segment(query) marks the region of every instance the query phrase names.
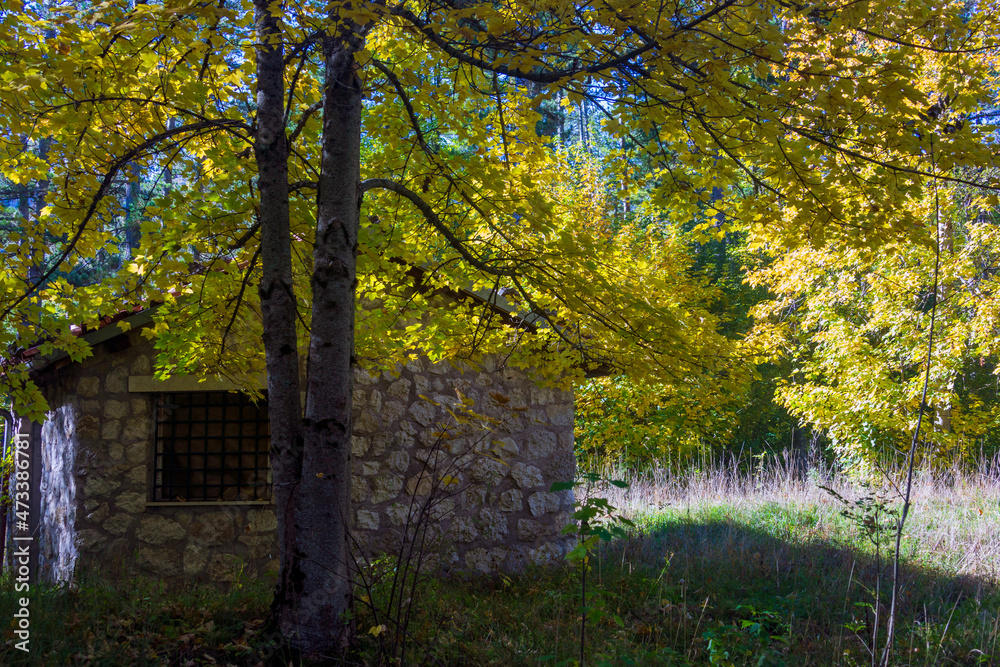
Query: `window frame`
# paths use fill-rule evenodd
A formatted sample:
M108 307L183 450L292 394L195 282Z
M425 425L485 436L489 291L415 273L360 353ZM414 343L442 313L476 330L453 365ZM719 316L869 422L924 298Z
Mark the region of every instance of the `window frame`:
M166 390L152 392L152 425L150 479L147 506L208 505L234 504L273 505L270 459L270 433L266 398L255 403L246 393L229 390ZM174 420L163 417L162 408L187 409L187 420ZM167 456L186 457L187 465L166 466ZM243 466L245 456L255 457L257 465ZM211 419L211 409L222 409L219 419ZM187 451L177 452L178 443L187 441ZM237 424L237 433L227 433L227 425ZM226 474L236 474L236 483L226 482ZM256 415L249 420L245 415L246 409L253 409ZM177 425L186 425L186 433L176 434ZM243 447L247 439L252 440L255 446L248 449ZM186 397L181 403L167 403L179 396ZM238 417L230 417L226 410L237 409ZM209 497L210 489L218 492L218 498ZM161 427L170 428L169 435L161 433ZM210 457L217 457L215 466L209 465ZM245 428L247 423L254 425L249 433ZM250 481L244 481L244 472L250 475ZM235 440L237 444L234 451L229 443ZM201 482L191 481L200 473ZM224 497L233 489L235 497ZM258 460L262 454L265 460L262 466ZM227 465L234 457L237 465ZM196 443L200 443L201 452L195 449ZM200 465L192 465L199 456ZM265 482L258 481L262 472ZM214 440L218 447L209 447ZM194 490L202 491L192 497ZM221 402L213 401L221 395ZM260 432L262 424L265 432Z

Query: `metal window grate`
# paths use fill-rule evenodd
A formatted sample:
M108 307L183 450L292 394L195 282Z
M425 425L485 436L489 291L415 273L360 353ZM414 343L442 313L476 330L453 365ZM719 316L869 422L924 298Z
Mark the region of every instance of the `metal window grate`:
M228 392L161 393L156 410L154 480L153 501L166 501L269 500L271 495L268 453L270 437L266 403L253 404L247 395Z

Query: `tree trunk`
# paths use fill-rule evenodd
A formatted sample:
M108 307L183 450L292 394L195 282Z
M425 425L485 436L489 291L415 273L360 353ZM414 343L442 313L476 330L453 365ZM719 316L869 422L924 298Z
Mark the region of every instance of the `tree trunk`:
M139 248L141 236L140 217L136 210L141 194L141 175L137 164L133 163L126 168L127 177L124 212L124 218L122 228L123 232L122 241L119 247L123 264L132 256L132 252Z
M939 250L942 254L946 253L950 256L954 256L954 232L951 215L947 214L937 222L937 233ZM935 413L934 428L938 432L953 433L952 419L953 407L948 400L945 404L934 406ZM953 286L951 281L943 281L939 287L938 292L935 296L939 311L939 318L944 314L940 312L942 306L947 303ZM953 393L956 379L956 373L952 372L945 386L949 394Z
M321 166L318 194L306 408L304 416L301 408L295 322L298 318L293 290L288 195L288 141L284 124L284 71L281 23L269 12L270 0L254 0L257 29L257 134L255 146L258 168L263 275L260 288L268 380L272 478L277 517L281 568L270 619L290 647L312 658L333 657L351 638L351 624L344 619L352 600L348 550L352 374L357 241L360 210L360 166L361 88L353 55L362 42L361 31L349 30L324 40L325 72Z
M262 277L259 288L263 326L263 339L268 381L268 406L271 438L270 457L274 501L277 513L280 570L271 619L286 639L294 636L299 622L295 613L302 593L301 552L297 545L299 532L294 512L301 474L303 442L296 329L297 313L293 290L287 165L288 148L284 117L284 73L282 29L278 20L269 10L270 0L255 0L255 15L258 43L256 56L257 98L257 132L255 143L260 199L259 214L261 241Z
M296 500L296 520L300 530L301 582L296 645L308 654L327 655L351 641L352 627L344 618L352 599L348 547L350 480L350 450L357 242L360 210L361 85L355 71L354 53L359 45L344 37L329 37L324 44L325 72L321 165L317 199L317 223L312 282L312 306L307 399L303 433L305 442L300 496Z

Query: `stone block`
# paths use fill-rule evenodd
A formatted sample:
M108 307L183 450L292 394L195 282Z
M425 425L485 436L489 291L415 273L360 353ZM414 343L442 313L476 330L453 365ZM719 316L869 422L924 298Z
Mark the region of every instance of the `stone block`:
M572 405L561 404L551 405L546 407L546 411L549 423L558 426L572 426L574 422L574 415Z
M114 504L119 511L134 514L141 513L145 510L146 502L144 494L133 492L124 492L117 495L114 500Z
M99 418L93 415L81 415L77 421L77 434L82 439L96 439L100 437L100 431L101 423Z
M366 392L362 389L354 389L352 393L352 411L359 412L366 407Z
M424 496L429 494L432 488L433 484L431 477L427 474L411 477L406 484L406 494L411 497Z
M382 406L382 395L378 389L372 389L368 402L368 407L377 415L381 414Z
M137 484L146 484L148 472L145 465L139 465L131 468L126 474L126 481Z
M521 492L515 489L511 489L501 494L497 507L504 512L519 512L523 510L523 498Z
M507 466L503 463L486 458L480 458L470 467L470 474L473 480L491 486L495 486L500 483L507 474L508 470Z
M101 439L114 441L118 440L121 434L121 420L113 419L104 422L101 427Z
M203 546L222 546L231 544L235 538L235 523L233 514L226 512L210 512L196 516L190 528L190 534L193 542Z
M381 466L379 461L361 461L361 474L367 477L371 477L376 475L379 473Z
M534 489L543 485L543 480L541 472L537 467L523 463L514 463L511 468L511 475L518 487L524 490Z
M527 457L537 461L551 455L557 449L557 439L555 434L546 430L534 430L526 435L525 440L525 448Z
M490 574L496 572L507 556L508 550L502 547L496 547L488 550L483 548L470 549L465 555L464 559L466 564L470 569L481 572L485 574Z
M561 561L564 557L567 551L557 543L549 542L529 551L529 561L536 565L547 565L554 564Z
M107 539L102 531L93 529L84 529L77 532L76 538L79 549L85 552L93 552L101 549L106 544Z
M388 396L398 399L405 402L409 400L412 383L408 380L404 378L400 378L389 386L386 392Z
M123 365L110 371L105 378L105 390L109 393L127 393L128 389L128 371Z
M517 536L519 540L526 541L536 541L546 537L554 536L558 531L546 524L535 520L523 518L517 521Z
M509 533L508 520L506 515L496 508L489 507L481 509L477 517L482 537L489 542L495 542L507 537Z
M170 519L156 515L143 517L136 535L140 542L152 545L161 545L169 541L182 539L188 534L178 523Z
M365 437L351 435L351 452L353 457L360 457L366 454L370 446L370 440Z
M124 456L124 449L123 445L119 442L111 442L108 446L108 454L111 459L116 461L120 461Z
M270 509L261 509L259 510L249 510L246 515L246 526L250 532L272 532L277 530L278 524L276 516L274 511Z
M554 402L555 398L554 392L551 388L539 386L533 386L530 392L532 404L545 406Z
M557 433L557 438L560 449L572 452L574 449L574 435L572 429L562 429Z
M400 503L392 503L385 511L390 524L394 526L402 526L406 522L410 507L411 506Z
M447 453L438 449L419 449L414 454L414 458L421 463L425 463L427 468L434 471L447 461L448 457Z
M100 391L100 378L96 376L84 376L78 379L76 392L81 396L91 398L96 397Z
M101 401L92 399L80 400L80 408L82 412L90 414L99 414L102 410L102 405Z
M195 575L199 574L204 570L209 558L209 551L203 547L193 544L188 544L185 548L182 556L183 572L187 575Z
M357 510L355 527L360 530L378 530L380 525L380 518L378 513L368 510Z
M405 404L399 401L391 400L383 402L380 416L383 427L387 429L395 422L405 415L406 409Z
M356 367L354 370L354 383L361 385L368 385L373 384L378 377L361 368Z
M86 520L94 524L99 524L107 518L109 514L109 507L107 503L101 503L92 510L88 510L90 513L86 515Z
M374 412L369 409L364 409L358 416L353 425L354 431L360 434L365 435L376 433L378 430L378 420Z
M132 526L136 517L130 514L117 514L110 517L103 522L102 526L110 535L124 535Z
M130 373L134 375L148 375L152 373L151 361L147 355L142 354L137 356L133 362L130 369Z
M537 492L528 497L528 504L531 514L536 518L544 516L545 514L559 512L561 505L561 498L557 493L543 492Z
M149 434L149 421L143 418L130 418L125 422L122 437L123 442L137 441L140 440L145 441Z
M136 440L129 444L125 445L125 452L126 460L131 463L145 463L148 443L143 440Z
M447 359L442 359L429 365L427 372L428 372L434 375L445 375L454 369Z
M520 453L520 449L512 438L507 437L492 440L490 444L490 448L501 460L508 461L515 457Z
M119 571L124 570L131 565L134 544L126 537L120 537L111 540L105 545L101 552L100 559L103 563L119 569Z
M461 506L468 510L474 510L480 508L485 504L487 492L486 487L479 485L471 486L464 490L460 497Z
M402 489L404 481L402 477L397 475L393 475L383 474L375 479L373 486L372 497L372 503L376 504L396 498Z
M352 475L351 484L351 498L353 503L358 504L365 503L368 499L370 488L367 480L363 477L359 475Z
M141 567L151 572L158 577L169 577L177 575L181 570L180 555L170 550L158 549L144 547L139 550L139 562Z
M470 543L474 541L480 536L474 520L470 517L455 517L452 521L449 533L456 542L465 543Z
M455 501L449 498L435 500L428 510L428 515L431 521L440 521L445 518L454 513L455 509Z
M507 383L516 383L525 381L527 378L526 374L520 370L507 367L502 371L502 376Z
M143 417L147 415L149 407L149 402L147 399L135 398L130 400L130 405L131 415L135 417Z
M277 556L277 544L276 537L272 535L245 535L238 538L238 542L242 544L246 547L248 556L252 559L257 559L271 555Z
M100 498L106 496L119 487L121 483L117 480L107 478L99 476L88 476L84 484L84 495L87 497Z
M429 402L424 400L419 400L410 406L409 413L417 423L425 427L431 426L434 422L435 416L437 412L437 408Z
M404 473L409 466L410 460L409 456L406 451L399 450L391 453L387 458L386 463L389 469L399 473Z
M391 433L381 432L371 437L371 448L369 451L371 456L382 456L392 443L393 436Z
M575 456L572 450L557 452L550 457L548 465L548 478L554 481L569 481L573 479L575 472Z

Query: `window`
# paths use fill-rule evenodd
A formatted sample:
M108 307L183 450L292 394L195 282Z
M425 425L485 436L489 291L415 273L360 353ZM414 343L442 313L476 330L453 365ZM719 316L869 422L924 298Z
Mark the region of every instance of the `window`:
M254 405L247 395L227 392L194 392L190 393L164 393L159 396L156 413L153 501L250 501L271 499L268 452L270 443L269 426L266 404Z

